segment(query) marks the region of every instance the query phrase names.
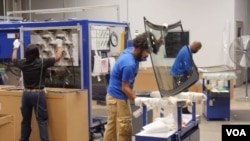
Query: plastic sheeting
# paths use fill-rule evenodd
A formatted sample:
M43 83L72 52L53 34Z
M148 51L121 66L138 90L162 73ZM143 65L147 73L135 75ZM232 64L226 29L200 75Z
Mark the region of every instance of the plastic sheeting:
M209 80L230 80L235 79L237 78L236 74L236 70L234 70L227 66L221 65L223 66L217 66L205 67L199 68L199 72L202 74L202 78Z

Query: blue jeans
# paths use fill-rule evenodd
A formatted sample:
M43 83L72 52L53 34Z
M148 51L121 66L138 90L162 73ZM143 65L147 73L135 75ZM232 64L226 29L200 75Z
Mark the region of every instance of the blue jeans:
M29 141L29 139L31 131L31 127L32 113L33 109L34 109L39 128L40 133L40 137L41 141L49 141L48 136L48 130L47 126L48 114L45 96L45 92L43 91L32 92L24 91L23 93L21 109L22 117L23 117L21 125L21 137L20 141Z

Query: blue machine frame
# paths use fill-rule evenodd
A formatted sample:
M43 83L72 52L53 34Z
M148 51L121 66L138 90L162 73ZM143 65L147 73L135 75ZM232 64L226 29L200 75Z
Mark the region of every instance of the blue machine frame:
M71 20L67 21L55 21L33 22L15 22L1 23L0 26L0 59L10 59L11 57L13 46L12 44L15 38L10 38L9 36L10 32L11 34L18 33L22 32L21 28L30 28L51 27L63 27L68 26L66 27L75 26L80 26L82 31L80 34L82 42L79 44L82 45L81 54L82 54L81 58L82 62L81 67L82 80L81 89L87 89L88 91L88 95L89 101L88 99L89 110L88 108L89 116L89 127L91 127L92 120L91 113L92 90L91 85L92 81L91 80L91 46L89 37L90 33L90 26L93 25L115 26L125 27L129 27L129 23L101 21L81 20ZM23 40L25 46L26 45L30 43L30 39L31 38L27 37L31 35L24 33L24 36L26 36L24 42ZM19 57L21 57L19 51Z

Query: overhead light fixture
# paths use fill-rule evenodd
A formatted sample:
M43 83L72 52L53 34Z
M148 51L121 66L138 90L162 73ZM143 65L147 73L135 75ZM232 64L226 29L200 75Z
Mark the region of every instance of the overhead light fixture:
M59 10L55 11L57 10L53 11L45 11L35 12L35 14L46 14L59 13L64 13L77 12L82 12L86 10L82 9L73 9L71 10Z
M38 14L42 14L59 13L76 12L82 12L89 9L101 8L108 7L116 7L118 11L118 14L119 12L119 5L97 5L95 6L91 6L75 7L60 8L50 9L42 9L32 10L16 11L8 11L7 14L7 21L10 21L10 15L17 14L26 14L31 13ZM118 21L119 19L119 14L118 15Z

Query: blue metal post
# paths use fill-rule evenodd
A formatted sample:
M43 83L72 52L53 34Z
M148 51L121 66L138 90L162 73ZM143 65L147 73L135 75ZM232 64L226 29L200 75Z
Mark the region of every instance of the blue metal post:
M143 126L147 125L147 106L145 105L141 106L143 107Z
M177 121L178 127L178 131L181 131L182 127L182 105L177 104Z
M192 102L192 121L195 121L196 119L196 103L194 102Z

